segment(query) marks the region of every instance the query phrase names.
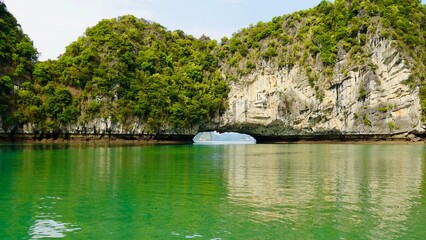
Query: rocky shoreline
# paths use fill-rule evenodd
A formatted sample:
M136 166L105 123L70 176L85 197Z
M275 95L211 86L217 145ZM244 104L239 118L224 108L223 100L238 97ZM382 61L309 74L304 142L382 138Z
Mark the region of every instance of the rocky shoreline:
M112 134L108 135L98 134L72 134L68 133L54 134L49 133L47 134L10 134L0 133L0 143L97 143L101 144L105 143L127 144L151 144L174 143L192 143L192 135L163 135L141 134Z
M98 134L72 134L68 133L54 134L12 134L0 133L0 143L76 143L114 144L183 144L192 143L193 135L164 135L142 134L112 134L108 135ZM318 134L314 135L298 135L272 136L252 135L259 143L346 143L350 144L357 143L417 143L421 144L426 143L426 137L420 134L407 133L405 134L346 134L322 135Z

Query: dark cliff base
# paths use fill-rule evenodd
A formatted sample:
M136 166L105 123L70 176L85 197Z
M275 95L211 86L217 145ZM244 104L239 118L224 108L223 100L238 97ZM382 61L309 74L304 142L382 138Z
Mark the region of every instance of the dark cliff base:
M12 134L0 133L0 143L97 143L101 144L105 143L130 144L161 144L165 143L176 144L183 144L192 143L193 135L153 135L147 134L143 135L139 134L112 134L108 135L96 134L85 134L87 135L65 133L57 134L48 133L46 134ZM426 139L424 135L395 135L373 134L331 135L298 135L276 136L263 136L254 134L252 135L257 141L257 143L320 143L425 143Z
M289 143L312 142L324 142L347 143L354 143L359 142L363 143L374 142L416 142L423 143L426 139L426 132L420 132L416 131L408 132L401 132L389 134L366 134L344 133L337 130L333 130L318 132L307 131L299 129L295 129L287 126L281 122L277 121L266 126L255 124L247 124L227 125L219 127L217 124L209 124L201 126L202 131L211 131L218 129L222 132L235 132L246 133L254 137L258 143Z
M307 142L314 143L316 142L321 143L325 142L340 143L373 143L378 142L385 143L400 142L412 143L416 142L422 144L425 139L421 137L412 135L410 136L397 136L393 135L373 134L357 134L355 135L299 135L277 136L259 136L253 135L259 143L300 143Z
M101 144L106 143L129 144L150 144L173 143L192 143L192 135L155 135L147 134L143 135L135 134L104 134L84 134L86 135L78 134L71 134L67 133L55 134L50 133L44 134L10 134L0 133L0 143L99 143Z

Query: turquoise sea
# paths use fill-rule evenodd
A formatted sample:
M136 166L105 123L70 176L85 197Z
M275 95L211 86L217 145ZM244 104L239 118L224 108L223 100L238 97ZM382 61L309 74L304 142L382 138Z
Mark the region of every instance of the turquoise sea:
M4 145L0 146L0 239L175 239L426 239L426 145L347 144L270 144L207 146L193 145L103 146L55 144Z

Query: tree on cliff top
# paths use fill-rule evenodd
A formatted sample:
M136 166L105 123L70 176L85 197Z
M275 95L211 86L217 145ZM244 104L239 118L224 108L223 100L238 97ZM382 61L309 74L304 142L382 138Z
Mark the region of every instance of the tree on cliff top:
M84 35L67 47L65 53L56 61L38 63L34 72L34 77L41 90L49 85L67 87L72 94L72 100L69 104L79 111L69 111L66 120L61 122L59 114L48 117L54 123L49 126L58 126L68 123L75 123L78 118L81 124L97 118L109 119L130 128L130 123L138 119L152 132L159 132L163 129L187 128L206 120L223 110L228 91L228 87L218 70L218 58L213 54L217 46L216 42L204 37L197 39L178 30L173 32L167 30L159 24L151 22L128 15L113 19L106 19L101 21L95 26L87 29ZM42 99L46 99L46 93L40 92Z
M297 66L305 69L307 79L320 100L328 79L335 73L333 68L341 56L349 56L350 65L373 71L375 66L368 57L367 40L372 36L387 39L398 49L411 67L413 73L406 83L412 86L423 85L426 80L426 51L426 7L417 0L387 0L383 1L369 0L337 0L333 2L323 1L314 8L275 18L266 23L261 22L239 31L230 38L223 38L221 44L204 36L198 39L179 31L169 31L159 24L129 16L102 20L66 48L66 52L57 60L35 63L37 52L3 3L0 4L0 114L4 122L35 123L42 129L51 129L78 122L85 123L97 118L108 118L130 128L136 118L152 132L159 132L165 128L187 128L207 120L223 111L229 89L228 81L237 81L239 77L253 71L264 61L275 64L277 70ZM14 86L20 86L19 91L15 93ZM348 69L341 68L341 75ZM426 113L426 100L424 108Z
M366 48L368 36L376 35L392 42L394 47L398 48L403 56L412 66L412 76L407 83L413 85L424 84L426 75L426 7L418 0L388 0L384 1L362 0L348 1L344 0L324 1L314 8L274 18L268 23L260 22L247 28L242 29L229 39L224 38L218 53L221 66L226 72L230 79L236 79L240 76L250 73L256 68L256 64L265 60L275 64L277 68L291 68L296 65L305 68L312 87L316 87L322 81L327 79L333 71L333 67L339 59L339 55L349 55L355 65L375 68L368 60L368 53ZM320 71L313 69L312 66L323 66Z

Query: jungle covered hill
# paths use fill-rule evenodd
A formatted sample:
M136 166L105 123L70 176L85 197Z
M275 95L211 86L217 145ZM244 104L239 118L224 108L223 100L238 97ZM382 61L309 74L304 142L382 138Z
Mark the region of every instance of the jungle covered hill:
M333 2L323 1L314 8L274 18L269 22L260 22L238 31L230 38L225 37L218 42L206 36L196 38L181 31L170 31L159 24L129 15L100 21L96 26L88 28L84 34L66 48L65 52L57 60L37 61L37 50L4 4L0 2L0 125L3 132L41 132L64 131L72 133L102 131L121 133L160 133L180 134L194 133L202 126L211 122L219 122L224 112L232 108L227 101L232 83L238 82L243 77L258 71L265 62L274 65L276 70L298 67L303 69L302 80L307 81L320 101L327 94L327 85L334 77L336 64L340 62L342 53L351 61L350 65L374 72L377 67L370 59L371 50L367 46L370 35L377 35L390 42L400 53L404 62L410 70L410 76L402 83L413 89L419 86L422 116L426 116L426 90L424 86L426 73L426 7L417 0L353 1L337 0ZM369 88L356 92L361 100L369 96ZM366 124L374 124L367 114L359 117ZM341 68L341 74L347 74L351 69Z
M88 123L99 118L111 124L119 123L127 131L136 123L152 132L157 132L164 128L188 128L217 114L223 109L228 90L228 86L220 73L218 66L218 59L215 53L218 48L217 43L204 36L198 39L179 31L170 32L158 24L131 16L123 16L115 19L102 20L66 48L66 52L54 61L36 62L36 52L29 40L27 45L31 50L31 57L26 52L21 53L19 39L7 39L11 34L6 32L1 36L10 41L10 47L4 50L7 54L28 60L25 75L16 73L22 68L8 59L2 59L2 64L7 71L1 79L9 79L9 82L2 81L2 91L2 104L8 111L2 116L3 130L6 132L29 123L34 130L47 131ZM9 21L10 29L26 38L16 21L2 3L2 14L9 17L3 21Z
M32 74L34 66L37 62L37 52L28 36L24 34L17 21L12 14L8 12L4 3L0 1L0 122L3 127L3 130L7 131L9 126L18 126L21 122L14 117L18 115L18 106L16 97L20 86L27 84L31 84L32 80Z

